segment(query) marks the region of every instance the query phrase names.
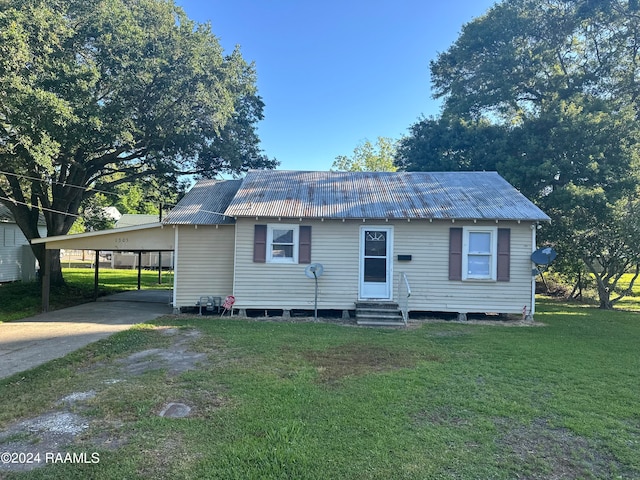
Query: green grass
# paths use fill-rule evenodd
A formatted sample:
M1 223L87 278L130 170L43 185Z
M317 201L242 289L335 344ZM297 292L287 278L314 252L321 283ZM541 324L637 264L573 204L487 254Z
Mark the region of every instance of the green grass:
M172 326L179 330L175 339L150 326L122 332L57 361L0 382L0 427L7 428L15 421L62 408L56 402L70 393L94 389L97 397L69 408L86 417L92 426L68 451L99 451L99 465L51 465L33 472L9 474L7 478L118 478L327 479L454 479L640 478L640 355L640 315L630 312L609 312L541 299L536 318L544 327L509 327L454 323L429 323L407 330L360 328L320 323L287 323L181 316L160 318L154 326ZM171 374L170 363L134 375L127 368L130 354L172 348L179 353L206 353L205 363L194 370ZM185 402L195 409L188 419L165 419L156 414L168 401ZM103 440L105 435L114 440L108 448Z
M0 284L0 323L19 319L34 315L41 312L41 285L36 282L27 283L17 282ZM63 275L67 285L63 287L51 287L50 309L58 309L94 300L94 270L87 268L63 268ZM99 296L130 290L137 288L137 270L111 269L99 269ZM141 275L141 288L172 288L173 280L173 273L163 273L162 278L163 283L158 285L158 272L142 270Z

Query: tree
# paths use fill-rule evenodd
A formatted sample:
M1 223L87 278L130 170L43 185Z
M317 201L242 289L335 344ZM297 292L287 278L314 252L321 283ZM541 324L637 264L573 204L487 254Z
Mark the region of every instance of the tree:
M464 26L458 40L430 64L435 97L445 99L444 112L466 118L488 116L509 123L516 122L524 116L534 116L545 109L547 104L569 99L582 94L611 100L620 105L630 104L640 113L640 34L640 16L635 3L626 0L505 0L492 8L483 16Z
M595 276L601 308L612 308L618 298L610 299L621 277L627 271L636 272L640 262L635 227L639 221L635 199L638 192L640 130L637 121L640 116L640 34L640 17L633 1L611 0L597 2L573 0L505 0L465 27L457 41L431 64L435 96L445 100L441 118L421 121L411 128L412 135L401 142L396 163L407 168L429 170L446 165L453 169L480 170L490 168L499 172L552 217L552 223L541 231L540 240L552 244L571 260L560 264L570 273L580 273L575 260L579 260ZM436 145L436 155L416 156L428 145Z
M102 194L98 194L89 198L85 204L82 218L85 231L98 231L113 228L116 222L109 213L107 209L110 206L109 203Z
M332 165L332 170L345 171L396 171L394 164L394 159L396 144L392 139L379 136L374 146L368 139L361 143L355 148L351 157L343 156L337 156Z
M412 171L428 170L433 171L445 171L472 170L493 171L497 169L497 163L501 157L497 152L506 152L508 132L505 127L492 124L485 120L476 121L450 117L440 117L438 118L423 118L409 128L410 134L399 141L394 161L397 167L403 170Z
M264 106L256 91L254 65L245 63L238 49L225 56L209 25L195 23L169 0L1 0L0 21L0 199L11 211L27 239L38 238L37 219L40 211L44 212L49 236L67 234L83 202L100 190L112 191L115 187L142 178L160 178L165 182L176 182L179 174L212 176L219 172L240 172L250 168L273 168L278 164L261 153L255 128ZM63 282L57 254L52 256L52 282ZM32 246L42 266L44 257L44 246Z

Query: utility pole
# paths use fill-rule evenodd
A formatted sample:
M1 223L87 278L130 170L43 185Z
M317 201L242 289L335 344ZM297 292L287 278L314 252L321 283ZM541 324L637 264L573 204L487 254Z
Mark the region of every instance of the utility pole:
M162 253L160 250L158 253L158 284L161 285L162 283ZM159 221L161 224L162 220L162 214L163 204L161 201L159 204Z

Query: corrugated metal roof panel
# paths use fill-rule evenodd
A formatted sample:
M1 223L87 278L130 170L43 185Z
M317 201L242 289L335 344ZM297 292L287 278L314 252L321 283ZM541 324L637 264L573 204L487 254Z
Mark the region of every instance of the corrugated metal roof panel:
M322 172L259 170L249 172L225 213L235 217L258 217L359 219L363 218L380 219L390 218L407 219L483 219L548 221L549 217L495 172Z
M226 180L226 181L203 179L198 182L169 213L164 220L165 224L207 225L224 224L236 223L233 217L223 215L241 184L243 180Z

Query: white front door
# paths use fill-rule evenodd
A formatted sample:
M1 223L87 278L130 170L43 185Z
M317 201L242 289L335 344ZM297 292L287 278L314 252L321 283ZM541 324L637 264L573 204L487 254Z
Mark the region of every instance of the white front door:
M360 228L360 299L392 300L392 263L393 227L364 227Z

